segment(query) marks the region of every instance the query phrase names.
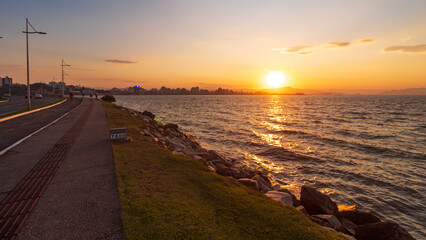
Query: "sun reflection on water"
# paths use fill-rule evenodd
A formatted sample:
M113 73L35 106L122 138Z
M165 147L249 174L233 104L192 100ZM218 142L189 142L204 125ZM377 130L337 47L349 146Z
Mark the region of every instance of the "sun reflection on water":
M245 165L249 165L253 164L253 161L255 163L262 168L267 170L269 172L276 173L280 173L284 171L284 167L280 166L278 166L272 162L266 159L262 158L259 157L253 154L251 154L247 152L242 152L241 150L241 152L244 156L245 160L246 159L244 163Z

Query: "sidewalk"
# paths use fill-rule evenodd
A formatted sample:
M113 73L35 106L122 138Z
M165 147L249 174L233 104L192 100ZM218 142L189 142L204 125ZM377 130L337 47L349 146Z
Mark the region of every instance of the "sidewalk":
M49 158L51 162L60 155L47 156L49 151L70 144L69 152L65 153L57 171L47 186L33 209L17 234L17 239L124 239L124 232L121 220L121 212L119 196L116 184L113 156L111 144L108 140L108 125L102 104L96 100L85 99L81 106L53 125L35 135L0 158L0 201L6 201L14 189L34 166L39 166L44 159ZM0 238L4 237L1 232L2 224L2 210L0 204ZM78 127L76 123L81 122L78 137L75 131ZM70 139L77 136L76 140L71 144ZM83 119L86 111L87 120Z

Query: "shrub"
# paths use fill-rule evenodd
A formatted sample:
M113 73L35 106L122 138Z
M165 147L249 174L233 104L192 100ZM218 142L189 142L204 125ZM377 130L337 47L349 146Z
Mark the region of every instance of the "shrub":
M103 101L110 102L116 102L116 100L114 96L110 95L106 95L101 98Z

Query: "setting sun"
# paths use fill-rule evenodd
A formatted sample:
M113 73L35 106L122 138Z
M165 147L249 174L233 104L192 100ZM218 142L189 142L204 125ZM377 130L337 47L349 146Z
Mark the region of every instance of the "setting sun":
M268 85L275 88L280 86L283 85L284 82L286 78L284 74L280 71L271 71L266 77L266 81Z

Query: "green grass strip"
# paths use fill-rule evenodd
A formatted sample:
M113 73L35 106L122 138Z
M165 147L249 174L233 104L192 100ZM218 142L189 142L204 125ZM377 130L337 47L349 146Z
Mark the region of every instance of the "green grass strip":
M152 142L140 132L144 122L113 105L104 102L104 106L109 123L109 128L126 127L128 135L134 140L124 143L113 143L114 159L122 209L122 216L127 239L264 239L347 239L341 235L325 230L320 226L311 222L306 216L294 208L273 201L257 191L248 188L242 185L235 179L218 175L204 166L202 161L174 155Z

